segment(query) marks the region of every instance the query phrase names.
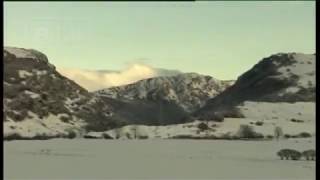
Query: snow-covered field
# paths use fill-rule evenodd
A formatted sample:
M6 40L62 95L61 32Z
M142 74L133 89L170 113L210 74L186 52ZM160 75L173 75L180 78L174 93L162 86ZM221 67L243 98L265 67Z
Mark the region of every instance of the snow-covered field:
M71 140L63 139L55 139L44 141L14 141L4 142L4 175L5 179L39 179L43 180L50 179L88 179L92 180L97 179L212 179L253 179L261 179L265 180L280 179L315 179L315 161L304 161L280 160L276 155L277 151L283 148L293 148L301 151L315 147L315 141L312 137L303 139L294 139L275 141L247 141L207 140L163 140L159 139L137 140L127 140L75 139Z
M316 129L315 122L315 102L278 103L262 102L257 102L245 101L242 106L238 106L239 110L244 114L245 118L224 118L224 122L216 122L212 121L206 122L211 129L207 131L199 131L198 125L202 122L200 121L196 121L188 123L182 124L159 126L133 125L129 125L118 129L114 129L104 132L91 132L87 133L92 137L102 138L104 133L114 138L126 139L128 136L132 138L136 135L151 138L160 138L164 139L179 136L206 137L205 136L225 137L227 134L236 136L241 125L251 125L255 132L260 133L266 137L269 136L273 136L275 127L279 127L283 130L283 134L296 136L303 132L309 133L311 136L315 136ZM261 126L254 124L258 122L263 123ZM293 120L298 120L301 122L293 122Z

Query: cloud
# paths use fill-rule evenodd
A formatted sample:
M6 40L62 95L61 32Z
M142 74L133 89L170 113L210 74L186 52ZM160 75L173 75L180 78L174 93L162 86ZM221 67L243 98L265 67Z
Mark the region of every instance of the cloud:
M69 68L58 68L57 66L57 71L68 78L74 81L83 87L90 91L93 91L114 86L118 86L133 83L142 79L150 78L160 76L164 76L175 75L181 72L175 70L159 69L143 64L132 64L125 69L120 71L100 70L88 70Z

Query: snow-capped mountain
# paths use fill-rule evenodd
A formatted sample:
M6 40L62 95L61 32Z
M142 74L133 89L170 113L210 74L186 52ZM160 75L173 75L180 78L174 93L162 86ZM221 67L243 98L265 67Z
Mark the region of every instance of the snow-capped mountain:
M288 54L281 53L265 58L251 69L238 78L234 85L233 85L220 94L213 98L201 109L193 113L192 122L182 122L178 124L158 126L134 125L130 125L98 133L91 132L87 135L102 139L106 133L109 137L116 138L127 138L131 139L138 138L208 138L217 139L222 138L226 139L239 138L245 136L240 132L241 126L250 127L254 133L256 138L274 138L274 133L276 128L280 128L284 137L305 137L314 136L316 131L315 124L315 54L288 53ZM201 124L205 124L206 130L199 128Z
M136 100L165 101L174 103L179 106L187 112L192 112L198 109L204 105L207 100L214 97L223 91L233 83L233 81L221 81L209 76L206 76L195 73L185 73L172 76L167 76L151 78L138 81L138 82L127 85L109 88L101 90L95 92L97 96L109 97L110 98L124 100Z
M254 129L266 136L273 133L274 126L282 126L286 133L295 134L305 131L311 133L315 133L315 54L287 53L279 53L263 59L251 69L238 78L236 82L232 81L220 81L209 76L205 76L194 73L184 73L170 76L158 77L142 80L132 84L105 89L91 93L74 82L58 73L53 65L49 63L47 57L42 53L35 50L10 47L5 47L4 52L4 80L3 85L4 138L9 139L55 137L67 137L73 134L82 134L88 132L108 132L111 137L116 136L118 130L124 131L121 136L134 133L136 127L140 127L146 131L149 137L171 138L175 136L191 135L196 136L205 136L209 132L199 132L198 125L200 121L188 122L192 120L212 120L209 135L220 137L228 136L237 132L240 124L261 124ZM188 118L191 112L193 118Z
M194 113L194 117L200 117L206 119L210 119L215 113L219 112L228 116L242 116L236 112L235 107L242 104L246 101L261 102L289 103L300 102L315 102L315 54L289 53L279 53L263 59L257 64L238 78L236 82L232 86L222 93L208 101L204 107Z
M4 90L3 108L4 115L3 119L4 123L4 137L16 134L25 137L32 137L44 135L49 136L56 136L68 133L67 130L79 131L93 121L90 119L105 118L103 114L109 111L107 105L94 98L94 96L77 84L58 73L53 65L49 63L47 57L42 53L35 50L10 47L4 47L4 80L3 84Z

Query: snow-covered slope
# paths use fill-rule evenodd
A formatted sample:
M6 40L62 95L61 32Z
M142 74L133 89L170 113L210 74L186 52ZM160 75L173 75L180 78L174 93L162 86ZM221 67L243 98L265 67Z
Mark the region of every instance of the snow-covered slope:
M186 111L188 112L192 112L203 106L207 100L217 95L223 91L233 83L233 81L221 81L211 77L202 75L195 73L184 73L173 76L165 77L158 77L141 80L135 83L127 85L116 87L109 88L97 91L95 95L101 96L108 97L116 99L129 100L146 100L157 101L162 100L175 103Z
M309 55L296 53L276 54L264 59L248 71L238 78L237 82L229 81L220 81L208 76L191 73L180 74L172 76L151 78L128 85L106 89L91 93L57 72L54 66L49 63L47 57L40 52L33 50L5 47L4 52L4 96L3 103L4 138L29 138L69 136L71 134L82 134L90 131L89 135L102 137L105 132L112 137L126 138L138 135L142 137L154 138L197 137L209 136L220 137L237 136L240 126L244 124L254 127L255 131L265 136L272 135L275 127L280 126L286 134L296 135L302 132L315 134L315 55ZM201 121L208 121L209 130L199 130L198 126ZM194 118L187 118L191 112ZM224 118L223 122L220 115Z
M206 119L210 119L215 113L219 112L223 114L235 114L235 107L245 101L266 102L315 102L315 54L289 53L279 53L263 59L251 69L239 77L236 82L232 86L222 93L208 101L206 105L194 114L195 117L200 117Z
M252 127L255 132L262 134L265 138L269 136L274 136L274 131L276 127L280 127L283 131L283 135L295 136L299 136L300 133L308 133L312 136L315 136L316 129L315 126L315 103L311 102L283 103L257 102L249 102L249 101L238 107L242 111L246 118L225 118L223 122L207 121L209 129L202 132L197 126L204 121L196 121L187 123L172 125L160 126L130 125L100 133L94 132L87 133L90 136L99 138L103 138L103 134L107 134L111 137L117 139L152 138L159 138L163 139L180 137L191 138L211 137L218 138L227 138L239 136L239 130L241 125L247 125Z
M55 136L67 131L67 129L77 130L98 117L102 120L104 119L103 112L108 110L108 106L102 102L94 98L94 96L72 81L59 74L55 69L55 67L49 63L47 57L43 54L35 50L10 47L4 47L4 81L3 85L4 89L3 109L4 115L3 119L4 123L4 136L5 138L11 135L16 134L23 137L33 137L37 135L42 136Z

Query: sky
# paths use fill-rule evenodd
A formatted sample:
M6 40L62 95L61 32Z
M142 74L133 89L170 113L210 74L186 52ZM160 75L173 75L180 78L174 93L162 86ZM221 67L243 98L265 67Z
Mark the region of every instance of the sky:
M279 52L292 52L315 53L315 1L299 2L295 1L277 2L252 2L246 1L220 2L211 2L204 2L4 2L4 45L17 47L37 49L47 55L50 62L60 69L113 70L125 71L138 64L146 67L170 69L186 72L194 72L212 76L219 79L235 79L263 58Z

